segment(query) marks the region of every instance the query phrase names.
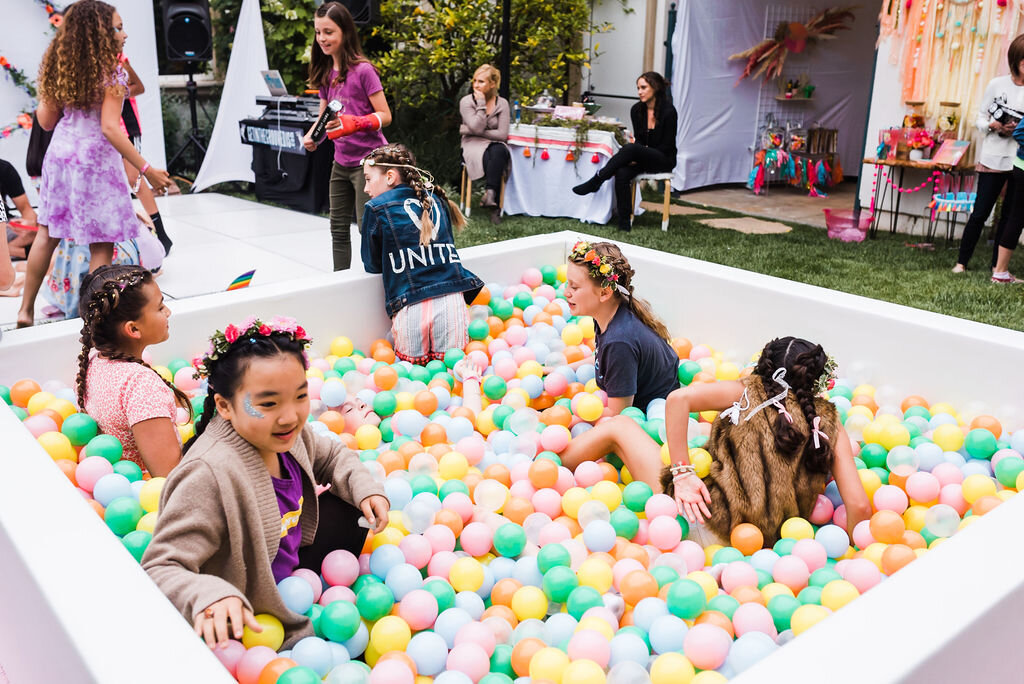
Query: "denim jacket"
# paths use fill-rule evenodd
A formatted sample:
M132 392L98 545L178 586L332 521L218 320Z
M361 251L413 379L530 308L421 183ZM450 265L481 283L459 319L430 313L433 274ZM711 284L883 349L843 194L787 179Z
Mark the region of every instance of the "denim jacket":
M1017 158L1024 161L1024 119L1022 119L1013 131L1012 136L1018 144L1017 153Z
M444 295L461 292L469 304L484 285L480 279L463 267L455 247L447 203L435 194L433 205L434 233L430 245L420 245L420 218L422 208L414 190L410 186L403 184L370 200L365 206L362 225L361 254L365 272L383 275L387 314L392 317L407 305Z

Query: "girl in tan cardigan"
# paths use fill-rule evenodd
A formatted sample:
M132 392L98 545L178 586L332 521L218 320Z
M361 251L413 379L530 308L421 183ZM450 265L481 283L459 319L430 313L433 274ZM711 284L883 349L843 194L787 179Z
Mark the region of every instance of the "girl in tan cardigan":
M160 513L152 541L143 558L143 567L173 603L211 647L242 636L244 625L261 632L254 614L270 614L282 621L285 647L314 632L309 619L286 608L276 584L302 566L319 572L325 555L338 548L359 555L367 532L356 523L361 513L376 532L387 526L389 505L381 485L374 480L353 451L312 430L306 422L310 411L304 350L310 341L292 319L275 319L267 324L254 318L213 335L211 349L197 370L210 381L202 416L180 464L169 474L161 495ZM318 497L316 484L332 485Z

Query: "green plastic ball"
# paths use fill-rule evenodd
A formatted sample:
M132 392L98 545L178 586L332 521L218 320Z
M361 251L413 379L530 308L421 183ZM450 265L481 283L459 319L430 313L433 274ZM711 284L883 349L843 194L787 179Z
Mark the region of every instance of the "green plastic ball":
M499 376L495 375L490 375L485 378L482 384L482 391L487 398L493 400L499 400L507 393L507 384L505 380Z
M557 269L553 266L549 265L545 265L540 268L541 271L543 282L548 285L554 286L557 281Z
M471 321L468 327L468 333L471 340L484 340L490 333L490 328L486 321L487 320L477 319L472 321Z
M492 420L499 429L505 429L505 425L506 421L515 411L512 407L503 405L495 408L492 414Z
M639 530L639 519L637 515L627 507L621 506L611 513L609 521L616 533L616 536L629 540L633 539Z
M121 537L135 530L138 523L145 513L140 504L133 497L125 496L112 500L105 510L104 519L108 527L116 534Z
M822 589L821 587L813 587L809 586L801 590L797 596L800 603L805 605L812 604L820 605Z
M498 644L495 649L490 658L490 673L480 679L479 684L512 684L515 673L511 663L512 651L513 647L507 644Z
M5 385L0 385L0 399L6 404L10 405L11 401L10 388Z
M641 481L633 481L623 489L623 503L627 508L635 513L643 512L649 498L653 495L653 491L650 486Z
M82 413L75 413L68 416L63 422L61 427L61 431L71 442L75 446L82 446L87 444L98 435L98 426L95 420L89 415Z
M667 605L670 613L684 620L696 619L705 609L707 600L703 587L695 581L687 579L680 579L670 585L666 600Z
M549 460L560 466L562 464L561 459L556 453L549 451L542 451L536 456L535 460L542 459ZM541 432L545 427L542 423L537 425L537 431Z
M904 418L919 417L930 420L932 416L929 410L922 406L910 406L904 413Z
M336 360L332 368L343 375L349 371L356 370L357 366L356 361L350 357L344 357Z
M1024 459L1016 457L1005 457L998 461L995 468L995 475L998 481L1005 487L1015 488L1017 479L1020 472L1024 471Z
M761 590L766 586L774 581L772 575L768 572L764 570L760 569L755 569L758 579L758 589Z
M542 588L549 600L558 603L563 603L570 599L572 594L579 586L579 581L575 573L571 568L559 565L553 567L543 575Z
M728 563L743 559L743 555L742 552L735 548L726 546L716 551L712 558L712 566L724 563Z
M886 465L886 459L888 451L882 445L875 443L868 443L861 448L859 456L868 468L883 467Z
M779 594L770 599L767 604L768 611L770 613L776 628L780 632L790 629L790 621L793 613L802 605L801 601L794 597L784 594Z
M677 372L679 382L684 385L689 385L693 379L702 369L700 365L694 361L690 360L684 360L679 365Z
M446 367L450 369L454 367L465 355L464 350L453 348L446 351L444 355L444 363Z
M969 431L965 437L964 442L964 448L973 458L982 459L990 459L997 449L997 441L995 437L989 430L982 428L976 428Z
M128 533L122 538L122 542L126 548L136 560L141 563L142 557L153 536L149 532L142 530L135 530Z
M454 493L469 494L469 488L462 480L447 480L440 488L438 495L442 502L449 495Z
M648 650L649 652L651 648L650 640L648 632L634 625L630 625L619 629L616 633L616 635L623 634L631 634L640 638L643 642Z
M455 591L448 582L440 579L435 579L425 582L422 588L432 594L437 601L439 614L454 606L456 597Z
M537 562L538 568L542 574L546 574L550 570L555 567L570 567L571 563L571 556L568 550L560 543L551 543L542 547L537 555Z
M383 584L382 580L371 574L365 574L359 576L353 584L351 588L354 594L358 595L361 590L367 586L374 584Z
M514 558L520 555L523 551L526 545L527 540L524 530L520 525L513 523L507 523L502 525L494 532L493 539L493 545L496 551L502 556L510 558Z
M808 586L823 587L831 581L838 579L842 579L842 577L837 571L830 567L821 567L810 574L808 581Z
M134 462L127 460L121 460L114 464L113 465L113 471L126 477L131 482L142 480L143 474L141 468Z
M773 549L777 554L781 556L790 554L797 540L793 539L787 539L779 539L773 547Z
M580 620L585 612L593 607L604 606L601 594L595 588L588 586L579 586L572 590L565 603L568 611L575 619Z
M631 418L642 426L646 420L646 415L639 407L630 406L621 411L620 415Z
M740 605L739 601L735 598L727 594L722 593L712 598L707 605L707 609L716 611L725 615L731 620L735 611Z
M656 566L650 569L650 573L658 583L659 589L667 584L669 584L679 579L679 573L675 569L668 566Z
M356 616L356 624L353 628L352 635L358 626L358 616L368 621L375 621L389 614L395 602L394 594L388 586L382 583L376 583L367 585L357 593L355 606L358 610ZM331 637L325 626L325 632ZM339 640L347 640L350 636ZM353 605L345 601L348 606Z
M837 385L827 392L830 398L840 396L850 400L853 398L853 390L845 385Z
M531 294L527 292L518 292L513 298L512 302L514 307L524 310L533 304L533 298Z
M392 420L391 416L383 417L378 427L381 433L383 443L384 442L393 442L395 438L393 429L391 424Z
M514 313L514 305L506 300L498 298L497 300L493 299L489 304L494 315L503 321L508 320Z
M113 435L100 434L89 440L85 447L88 456L100 456L109 461L112 465L122 459L123 452L123 448L120 442Z
M28 417L28 413L24 408L16 406L9 406L12 411L20 421L24 421Z
M425 474L420 474L413 477L409 482L413 492L413 496L425 492L436 496L438 492L437 484L432 476Z
M325 638L322 629L321 620L324 607L318 603L313 603L306 615L310 618L314 631L315 635L320 638Z
M397 399L395 393L387 390L377 392L373 400L373 410L378 416L385 417L393 414L397 406Z
M870 470L878 475L880 479L882 484L888 484L889 476L889 472L887 468L883 467L871 467Z
M299 665L291 668L281 673L277 679L275 684L321 684L322 680L315 670L307 666Z
M652 419L652 420L641 423L641 425L649 436L653 440L660 445L664 443L662 436L664 428L664 419Z
M180 369L190 367L191 365L189 362L183 359L172 359L167 365L167 367L170 371L172 376L176 374Z

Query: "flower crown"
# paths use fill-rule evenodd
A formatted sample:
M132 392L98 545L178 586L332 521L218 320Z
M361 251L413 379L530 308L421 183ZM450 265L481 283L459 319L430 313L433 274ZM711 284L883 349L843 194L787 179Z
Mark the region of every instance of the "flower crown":
M253 343L257 337L267 337L275 333L283 334L300 343L304 349L311 343L311 339L303 328L299 326L294 318L286 317L274 317L270 322L265 322L255 317L249 317L237 326L230 324L222 331L218 330L211 336L209 349L204 357L192 360L195 370L194 377L198 379L209 375L209 364L220 359L238 339L248 338Z
M833 356L828 355L825 365L821 374L815 382L814 391L816 395L824 392L833 388L835 383L837 367L837 362Z
M601 286L615 288L619 285L619 274L615 272L608 256L599 256L589 243L581 240L576 242L570 253L570 259L574 261L581 260L587 264L591 277L597 280L601 280Z

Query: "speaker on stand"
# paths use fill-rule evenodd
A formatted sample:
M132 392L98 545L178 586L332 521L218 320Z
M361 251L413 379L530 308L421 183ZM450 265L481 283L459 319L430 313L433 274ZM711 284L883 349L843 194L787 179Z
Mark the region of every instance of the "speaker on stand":
M163 0L163 25L166 55L169 61L186 63L188 77L186 87L191 119L191 131L181 148L177 151L168 164L168 170L172 172L187 150L192 149L192 169L198 172L206 152L205 138L199 129L197 117L197 86L193 76L197 64L212 58L212 33L208 0L190 1Z
M348 9L353 18L354 22L357 26L366 26L376 23L379 19L379 4L378 0L337 0Z

